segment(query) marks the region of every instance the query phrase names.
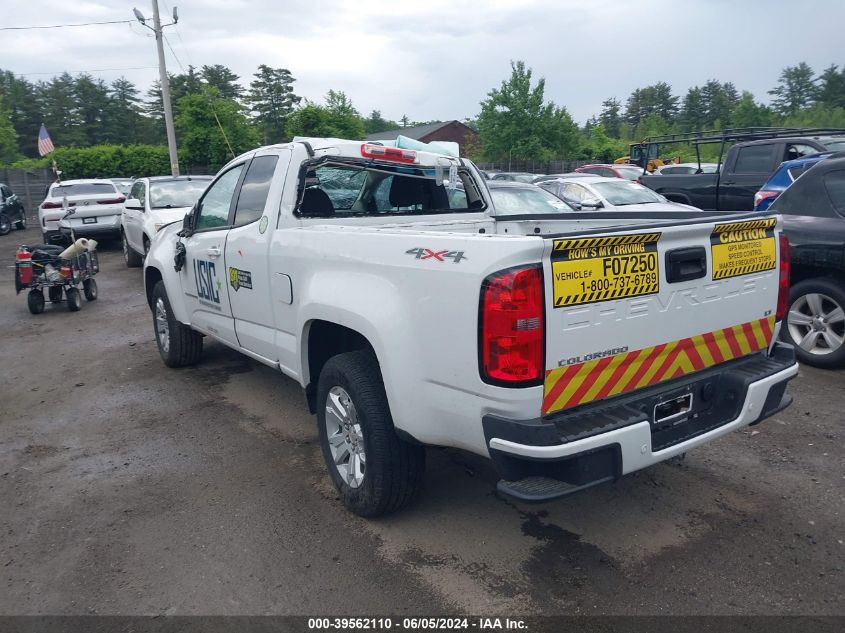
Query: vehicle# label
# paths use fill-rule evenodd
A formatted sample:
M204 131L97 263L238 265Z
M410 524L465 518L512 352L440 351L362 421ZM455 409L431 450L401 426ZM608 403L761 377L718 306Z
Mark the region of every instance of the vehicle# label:
M729 278L776 268L777 262L774 230L776 218L765 219L721 224L716 225L711 237L712 279L716 280Z
M655 294L659 292L659 267L657 249L660 232L634 235L554 240L552 260L554 307L558 308L617 299Z
M591 360L562 365L546 372L542 413L547 414L623 394L685 376L746 355L768 348L773 338L775 319L773 315L768 317L715 331L642 349L619 353L614 349L594 354Z

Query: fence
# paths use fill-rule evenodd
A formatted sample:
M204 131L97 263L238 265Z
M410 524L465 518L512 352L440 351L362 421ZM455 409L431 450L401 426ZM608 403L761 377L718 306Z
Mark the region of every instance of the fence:
M33 216L37 208L45 197L47 189L51 183L55 181L55 176L50 168L21 169L0 168L0 182L6 184L21 201L28 215Z
M561 160L545 161L523 160L504 160L506 161L482 162L475 163L481 170L490 171L523 172L539 174L568 173L581 166L598 162L594 160Z

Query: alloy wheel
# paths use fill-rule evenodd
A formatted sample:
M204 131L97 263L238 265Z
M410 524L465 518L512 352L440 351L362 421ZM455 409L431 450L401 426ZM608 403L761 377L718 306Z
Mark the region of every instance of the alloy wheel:
M799 297L792 305L787 317L787 327L792 340L807 353L817 355L826 355L837 351L845 342L845 310L833 299L827 295L820 293L809 293Z
M352 488L358 488L363 482L366 470L366 458L363 434L355 406L346 390L336 385L328 393L325 404L326 410L325 422L328 442L334 465L344 482Z

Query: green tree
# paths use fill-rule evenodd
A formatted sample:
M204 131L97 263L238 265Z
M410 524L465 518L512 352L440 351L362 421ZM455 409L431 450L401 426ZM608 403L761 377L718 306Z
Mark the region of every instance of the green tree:
M614 96L602 102L602 110L598 118L599 121L608 136L614 138L621 138L622 129L621 104Z
M243 88L238 82L239 77L226 66L219 64L202 66L200 74L205 83L217 89L220 95L224 99L239 99L243 93Z
M17 134L12 122L10 112L5 106L2 94L0 94L0 163L8 163L12 162L18 158Z
M820 104L816 104L787 117L783 120L783 124L788 127L812 127L835 128L845 128L845 108L839 107L830 107Z
M293 84L295 80L288 69L274 68L261 64L254 75L255 79L250 84L250 88L245 100L250 107L264 144L281 142L286 136L286 123L294 108L302 99L293 92Z
M845 67L840 71L836 65L832 64L823 72L819 78L819 86L816 99L819 104L829 107L840 107L845 108Z
M289 121L289 133L294 136L329 137L351 139L361 139L366 135L364 122L344 92L330 90L326 97L326 106L309 103L294 112Z
M532 71L521 61L511 63L512 72L510 78L502 82L501 87L490 91L487 98L481 102L481 111L478 117L478 126L484 155L490 160L499 160L511 158L521 159L550 160L574 155L579 150L580 136L577 126L565 108L556 106L553 102L544 102L545 80L541 77L532 88Z
M732 124L737 127L766 127L773 125L773 113L771 109L765 105L756 103L753 94L747 91L744 91L734 108L731 115Z
M105 123L105 139L107 143L123 143L128 144L140 142L152 132L150 122L143 118L138 88L130 81L122 77L112 82L109 92L109 101Z
M175 122L178 141L189 163L214 168L223 164L235 156L259 145L259 135L245 114L241 105L232 99L223 98L215 88L208 86L199 94L189 94L179 99L179 112Z
M628 153L628 144L624 141L609 136L605 130L604 124L599 123L591 129L589 144L586 149L589 158L601 163L611 163L616 159Z
M38 156L36 140L42 119L42 114L35 86L22 77L16 77L11 71L0 71L0 94L4 99L9 116L18 138L18 152L25 156Z
M82 140L81 145L87 146L99 144L106 140L106 123L105 118L108 113L110 103L108 87L102 79L95 79L86 72L76 77L74 83L74 95L80 128L79 132Z
M400 128L400 124L394 121L384 119L380 111L378 110L373 110L370 115L370 116L364 119L365 130L367 134L371 134Z
M679 122L687 131L697 131L705 129L708 117L707 112L707 107L702 94L702 89L697 86L689 88L683 100L679 117Z
M651 114L656 113L666 122L672 122L677 115L679 98L672 94L671 86L665 82L657 82L656 84L642 88L635 89L627 99L624 120L635 129L643 119Z
M643 139L654 136L666 135L669 131L669 124L661 115L656 112L652 112L644 116L636 128L635 138L639 139Z
M773 96L772 107L778 114L784 116L792 115L800 110L811 105L816 98L817 88L813 70L808 64L802 62L795 67L787 67L782 71L776 87L767 93Z
M43 121L50 132L52 140L57 147L61 145L86 145L86 137L81 124L74 78L70 74L65 72L46 83L38 83L37 96L43 116Z

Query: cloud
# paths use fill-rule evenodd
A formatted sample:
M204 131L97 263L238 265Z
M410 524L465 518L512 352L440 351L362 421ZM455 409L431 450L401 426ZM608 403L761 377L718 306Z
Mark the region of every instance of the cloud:
M248 84L259 63L288 68L297 79L296 92L317 101L330 89L345 91L363 114L378 108L385 117L397 119L405 114L416 120L474 117L484 96L510 74L510 60L522 59L546 80L546 97L567 108L579 122L597 113L603 100L613 95L624 101L634 88L666 80L680 96L691 86L716 78L753 92L763 100L784 66L806 61L818 72L831 63L842 63L839 29L845 18L845 4L814 0L794 4L783 0L738 3L725 0L689 0L661 3L560 0L553 2L498 0L482 3L453 0L406 1L378 0L304 2L300 0L228 0L224 3L196 0L160 0L163 17L178 2L180 23L167 29L166 61L171 72L179 72L181 65L226 64ZM147 29L136 24L4 33L3 67L36 80L65 71L151 67L137 70L111 70L94 73L109 81L123 74L145 91L157 77L155 45ZM5 0L4 24L25 25L133 18L126 1ZM152 16L148 0L136 0L139 10Z

